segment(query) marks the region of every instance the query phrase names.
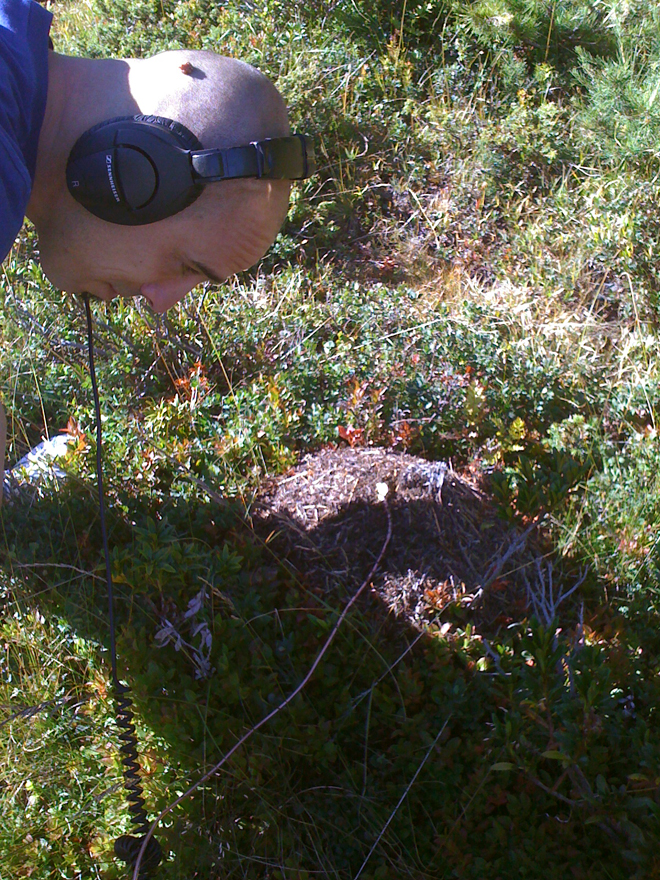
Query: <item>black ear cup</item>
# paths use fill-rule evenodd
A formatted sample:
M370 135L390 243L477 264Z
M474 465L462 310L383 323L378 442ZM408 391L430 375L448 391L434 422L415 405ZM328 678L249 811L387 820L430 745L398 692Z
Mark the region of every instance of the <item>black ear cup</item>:
M170 131L177 136L179 145L184 149L189 150L202 150L203 146L195 134L182 124L174 120L164 117L152 115L138 115L131 118L137 122L142 122L150 124L155 124Z
M74 145L68 160L66 174L69 191L73 197L92 213L104 220L121 225L140 225L155 222L183 210L199 196L203 188L193 179L189 152L203 148L196 136L180 123L154 116L120 117L104 121L85 132Z

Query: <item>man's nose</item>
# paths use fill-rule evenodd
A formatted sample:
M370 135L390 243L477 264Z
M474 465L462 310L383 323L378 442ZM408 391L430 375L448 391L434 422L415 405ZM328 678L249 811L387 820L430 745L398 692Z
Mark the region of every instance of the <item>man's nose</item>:
M171 279L167 281L143 284L140 291L143 296L149 300L154 310L161 313L166 311L178 302L188 293L201 283L201 280L194 276Z

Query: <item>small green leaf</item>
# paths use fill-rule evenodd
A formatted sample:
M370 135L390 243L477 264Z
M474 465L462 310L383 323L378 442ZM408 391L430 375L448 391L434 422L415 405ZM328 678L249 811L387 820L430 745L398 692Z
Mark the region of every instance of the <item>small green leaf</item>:
M542 753L542 757L547 759L564 761L568 760L566 755L560 751L556 750L548 750Z

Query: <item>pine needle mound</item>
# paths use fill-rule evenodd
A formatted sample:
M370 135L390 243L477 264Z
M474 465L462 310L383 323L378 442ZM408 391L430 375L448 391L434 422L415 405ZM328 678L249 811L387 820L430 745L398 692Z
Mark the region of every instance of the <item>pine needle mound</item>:
M450 465L376 448L330 448L308 455L286 475L270 480L259 495L253 511L255 528L287 562L316 587L328 592L341 586L351 590L363 581L381 550L387 534L386 502L392 517L392 536L384 557L371 587L392 613L418 628L441 619L439 614L452 608L481 628L491 630L521 618L527 613L529 578L541 554L529 529L523 533L497 517L479 474L455 472Z

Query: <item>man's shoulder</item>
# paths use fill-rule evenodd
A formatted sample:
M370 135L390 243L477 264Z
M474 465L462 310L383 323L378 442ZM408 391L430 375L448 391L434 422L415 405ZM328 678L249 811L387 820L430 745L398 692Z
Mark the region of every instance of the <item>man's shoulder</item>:
M25 36L30 37L33 33L36 35L45 28L47 33L52 19L52 14L35 0L0 0L0 33L5 39L12 38L20 40Z
M48 49L49 31L52 20L52 14L34 0L0 0L0 123L8 134L12 134L25 152L28 167L33 175L36 159L36 146L32 143L38 135L44 115L48 85Z
M36 166L38 141L45 110L48 80L48 34L52 17L47 10L32 0L0 0L0 204L4 205L0 217L0 260L4 258L22 222L29 197Z

